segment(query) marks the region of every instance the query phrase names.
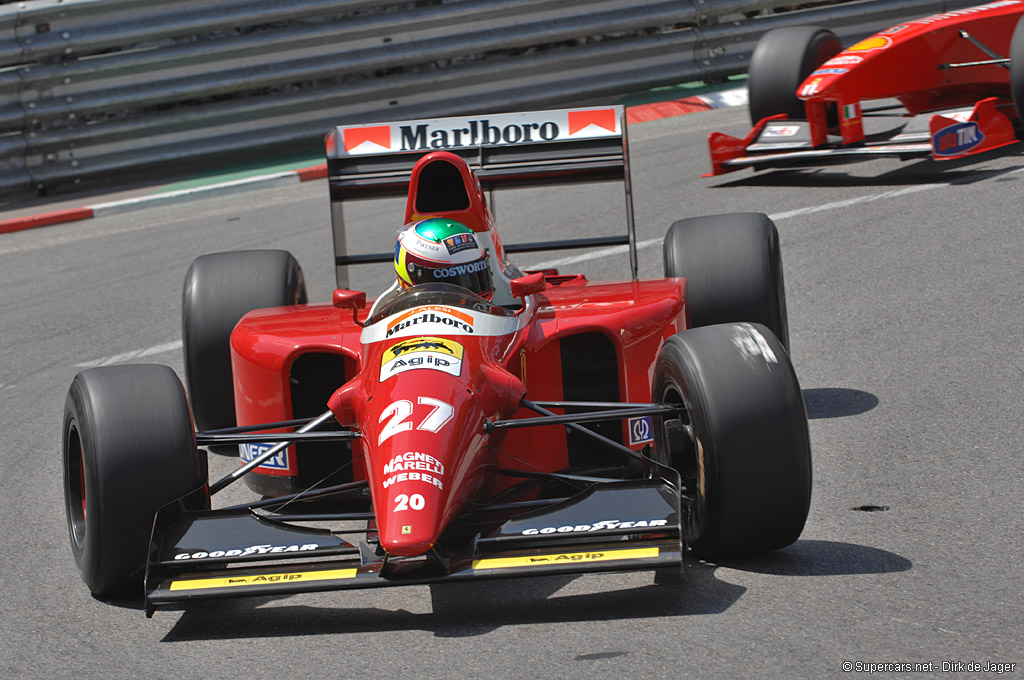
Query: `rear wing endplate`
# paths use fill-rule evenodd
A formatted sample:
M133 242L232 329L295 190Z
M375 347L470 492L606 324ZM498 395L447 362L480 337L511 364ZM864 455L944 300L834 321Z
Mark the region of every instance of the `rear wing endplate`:
M393 253L351 255L347 253L343 205L348 200L407 195L412 168L422 155L442 149L465 158L486 191L503 188L615 181L624 183L627 233L617 236L528 243L505 243L505 251L515 253L628 244L632 277L637 278L637 259L624 106L613 106L417 120L336 127L327 134L326 144L337 281L340 288L348 287L348 265L391 261Z

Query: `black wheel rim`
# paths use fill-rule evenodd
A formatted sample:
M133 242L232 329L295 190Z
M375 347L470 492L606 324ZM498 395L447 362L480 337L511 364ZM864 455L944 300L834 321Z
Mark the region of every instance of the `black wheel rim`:
M686 491L684 495L684 504L693 505L698 495L699 475L699 463L697 457L697 442L691 439L683 450L666 452L667 461L659 461L676 469L679 473ZM670 383L665 385L660 396L660 404L679 405L684 407L681 414L680 419L685 426L692 427L688 412L680 390L676 385Z
M81 550L85 544L87 513L87 497L86 493L84 455L82 450L81 441L77 428L72 425L69 430L67 437L65 459L66 473L65 487L66 505L70 535L76 549Z

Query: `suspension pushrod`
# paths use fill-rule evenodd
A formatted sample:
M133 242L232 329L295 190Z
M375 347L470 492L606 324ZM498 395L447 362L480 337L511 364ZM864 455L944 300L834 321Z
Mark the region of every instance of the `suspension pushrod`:
M598 402L594 401L542 401L533 402L534 404L543 408L591 408L595 409L602 408L609 409L642 408L656 406L655 404L647 403Z
M315 442L346 441L359 438L359 432L340 431L338 432L303 432L281 433L251 433L229 434L207 434L197 435L197 445L225 445L249 443L282 443Z
M249 510L286 504L295 501L310 501L350 491L368 488L368 482L364 480L356 481L319 489L303 491L291 494L268 498L258 501L223 508L223 510Z
M625 481L620 478L607 478L565 473L554 473L516 470L499 470L499 473L506 476L529 479L552 479L562 481L592 483L611 483Z
M266 516L260 515L261 518L275 522L280 522L285 523L292 522L345 521L365 521L375 519L374 513L370 512L368 513L322 513L290 514L270 515ZM353 531L365 531L365 528Z
M998 58L1000 59L985 60L972 62L952 63L942 64L939 66L940 70L988 65L996 65L1008 68L1010 60L1006 58Z
M311 422L314 418L303 418L284 421L246 426L242 426L212 430L197 433L197 437L209 435L232 434L238 434L243 433L294 427L300 427Z
M514 429L546 425L570 425L575 423L600 421L647 415L666 415L677 412L678 408L673 406L649 404L640 407L608 410L589 413L582 413L558 415L546 410L538 404L532 404L524 399L522 404L535 412L544 414L544 417L493 421L488 424L491 429Z
M994 61L998 61L1004 68L1009 69L1009 59L1003 59L1000 55L964 30L960 28L959 35L969 41L988 56Z
M289 440L277 444L255 458L219 480L210 486L209 491L210 495L215 494L230 484L236 481L247 473L270 459L291 444L293 440ZM303 433L316 429L333 418L332 412L328 410L299 429L297 433Z
M606 445L615 450L627 456L636 460L642 460L643 458L640 454L627 447L604 436L582 427L576 423L579 421L564 422L566 427L583 435L591 438ZM552 418L561 418L550 411L524 398L521 400L521 404L530 410ZM603 418L596 418L595 420L607 419L612 411L600 413ZM667 407L656 407L659 409ZM527 420L537 420L535 419L524 419Z

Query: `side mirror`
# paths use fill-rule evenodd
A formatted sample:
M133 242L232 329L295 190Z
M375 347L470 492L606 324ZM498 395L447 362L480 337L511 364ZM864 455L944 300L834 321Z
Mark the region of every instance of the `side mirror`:
M341 309L351 309L355 311L363 309L366 303L366 292L343 289L336 289L333 294L333 307Z
M521 298L531 294L543 292L547 286L543 272L538 272L514 279L510 282L512 297Z

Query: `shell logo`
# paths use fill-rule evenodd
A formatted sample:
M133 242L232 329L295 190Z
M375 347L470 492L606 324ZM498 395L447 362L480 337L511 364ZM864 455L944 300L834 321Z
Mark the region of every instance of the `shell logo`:
M846 50L848 52L868 52L888 48L892 43L891 38L884 36L874 36L861 41Z

